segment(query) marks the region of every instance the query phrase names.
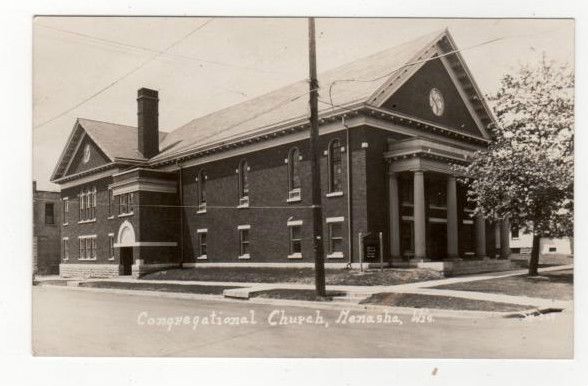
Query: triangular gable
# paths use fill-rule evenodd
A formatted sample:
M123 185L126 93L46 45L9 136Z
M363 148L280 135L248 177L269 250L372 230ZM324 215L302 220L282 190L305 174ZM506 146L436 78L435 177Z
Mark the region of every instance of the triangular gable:
M55 169L51 177L51 181L54 181L65 176L92 169L114 161L104 153L96 143L88 134L78 120L73 129L60 156ZM87 144L90 157L87 162L84 162L84 151L85 153Z
M110 163L110 161L104 153L88 135L84 135L80 140L79 145L71 158L70 162L63 175L66 176L82 172Z
M448 31L446 30L423 49L403 67L394 72L386 82L368 99L368 103L383 108L398 112L448 127L452 129L483 138L489 139L488 128L495 120L482 95L474 81ZM434 114L430 106L429 99L430 90L434 88L439 90L445 103L443 114L439 115Z

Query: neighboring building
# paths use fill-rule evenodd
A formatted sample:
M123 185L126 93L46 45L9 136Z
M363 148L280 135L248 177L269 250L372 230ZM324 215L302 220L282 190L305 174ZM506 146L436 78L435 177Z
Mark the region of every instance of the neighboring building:
M168 134L158 131L158 92L143 88L138 91L138 128L78 118L51 179L61 186L63 201L69 203L62 235L70 254L62 259L61 272L63 276L138 274L167 267L230 266L312 266L310 183L308 103L308 84L305 80L194 120ZM457 183L450 164L467 162L475 151L488 145L490 137L485 128L495 121L448 31L429 35L318 75L321 91L320 117L321 179L323 196L324 240L327 266L356 266L359 261L358 234L383 232L385 261L395 266L424 266L455 270L475 257L474 271L509 265L509 260L491 260L484 265L481 258L509 255L507 222L471 219L471 209L466 206L465 188ZM335 82L332 89L333 107L328 103L328 88L334 81L352 78L369 81Z
M37 190L35 181L33 181L33 274L43 275L58 274L61 256L60 248L61 210L61 197L59 192Z
M547 256L562 255L569 256L573 255L572 238L541 238L539 248L540 256ZM532 233L524 228L513 226L512 225L510 237L510 245L512 254L529 255L531 254L533 241L533 237Z

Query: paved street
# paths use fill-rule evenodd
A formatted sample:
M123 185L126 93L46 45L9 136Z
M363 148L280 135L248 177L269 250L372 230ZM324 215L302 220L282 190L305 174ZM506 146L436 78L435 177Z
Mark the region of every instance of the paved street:
M573 318L572 309L560 314L549 314L539 317L523 319L473 319L437 318L428 322L425 317L415 323L410 315L398 315L396 320L377 311L320 310L317 318L316 310L310 307L279 306L212 300L191 300L73 290L53 287L33 287L33 350L36 355L77 356L224 356L247 357L369 357L488 358L569 358L573 356ZM366 314L376 321L378 317L390 323L367 323ZM285 325L280 322L296 323L299 317L306 317L302 324Z

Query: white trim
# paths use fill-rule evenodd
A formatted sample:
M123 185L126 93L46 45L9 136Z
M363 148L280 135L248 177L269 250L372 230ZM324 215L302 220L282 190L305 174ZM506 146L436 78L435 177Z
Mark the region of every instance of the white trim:
M92 218L94 219L82 220L81 220L76 223L81 224L94 223L96 222L96 218Z
M108 236L110 236L114 237L115 234L113 233L108 233Z
M248 224L244 225L238 225L237 228L238 230L249 229L252 227Z
M447 210L447 207L445 206L437 206L433 204L429 204L429 208L431 209L438 210Z
M247 262L219 262L183 263L183 266L187 268L201 269L221 267L233 268L238 267L248 267L271 268L313 268L315 263L309 262L298 262L294 261L275 263L251 262ZM345 268L348 264L345 262L325 262L325 268Z
M177 247L177 242L151 242L144 241L140 242L136 242L125 244L115 243L114 246L115 248L128 247Z
M208 229L206 228L198 228L196 232L197 234L206 233L208 232Z
M438 218L430 217L429 220L430 223L447 223L447 219L445 218Z
M286 257L289 259L301 259L303 258L302 253L292 253L294 254L290 254Z
M97 235L95 234L91 234L93 235L82 235L78 236L78 239L86 239L97 238Z
M197 256L196 259L199 260L207 260L207 255L199 255L201 256Z
M69 240L69 237L63 237L62 240Z
M237 148L220 152L212 155L199 157L188 161L182 164L182 169L205 164L218 160L240 156L262 150L272 147L276 147L301 141L309 138L309 130L303 130L296 133L256 143L249 145L241 146ZM345 129L341 127L340 120L320 125L320 131L319 135L322 136L335 132L344 131ZM346 124L349 128L362 126L363 117L356 116L346 120ZM178 166L174 164L170 164L157 169L165 171L177 170ZM170 156L152 163L156 164L169 160ZM187 153L196 153L204 149L193 149ZM211 144L208 148L214 148L220 144ZM176 158L183 154L177 154L170 158ZM307 118L301 117L301 119L307 120ZM235 172L238 173L238 168Z
M332 254L328 254L325 256L329 259L340 259L344 258L344 256L343 252L333 252Z
M116 217L113 215L109 216L108 215L107 219L110 219L108 220L113 219Z
M252 258L250 256L250 254L243 254L245 255L240 255L239 254L238 259L244 259L244 260Z
M301 197L300 196L298 197L289 198L285 201L289 203L294 202L299 202L301 201Z
M249 208L249 203L247 202L248 203L241 204L237 206L238 209Z
M72 178L72 180L67 182L51 181L59 185L62 190L81 185L98 180L103 178L112 176L112 175L121 169L116 168L112 168L99 173L89 175L85 177L76 178L74 174L66 177L68 178ZM98 167L99 169L105 165ZM83 172L90 172L90 170Z
M294 226L299 226L303 225L303 220L291 220L287 221L287 227Z
M448 61L447 57L443 56L439 56L442 63L450 77L454 86L458 91L458 93L466 106L466 107L484 138L489 139L490 137L485 129L483 124L471 103L470 98L468 97L463 89L463 85L457 78L457 77ZM480 98L483 98L483 95L475 95ZM464 68L463 64L460 59L460 63ZM437 53L441 54L440 49ZM476 90L474 90L474 93L477 93Z
M326 197L338 197L343 196L343 191L337 191L335 192L331 192L326 194Z
M140 191L147 191L161 193L177 193L177 185L175 181L168 180L149 177L134 177L121 181L109 185L113 192L113 196L117 196L122 194Z
M469 225L474 224L474 221L472 220L464 219L463 222L463 224L467 224Z
M338 217L330 217L326 218L326 223L333 223L344 222L344 217L342 216Z
M117 217L120 218L129 217L134 215L134 212L130 211L132 212L123 213L118 215Z
M62 174L63 176L67 175L68 172L71 166L73 161L81 146L81 145L87 135L89 137L87 133L83 127L82 128L82 133L75 147L73 153L72 151L70 159L68 162Z
M366 142L362 142L361 144L361 148L368 148L369 146L370 145Z

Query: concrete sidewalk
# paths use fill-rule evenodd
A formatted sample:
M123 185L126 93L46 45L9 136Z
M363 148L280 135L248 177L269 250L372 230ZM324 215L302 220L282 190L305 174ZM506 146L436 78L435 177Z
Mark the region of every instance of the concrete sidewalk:
M510 271L489 273L427 281L393 285L365 286L337 285L327 285L327 291L343 291L347 295L334 297L336 300L354 303L358 303L374 294L385 292L445 296L477 300L533 306L539 308L551 307L562 308L569 308L573 305L573 301L564 301L523 296L515 296L496 293L489 293L440 289L431 288L436 286L502 278L527 274L527 268ZM112 281L116 282L189 285L212 286L241 287L237 288L224 290L223 295L230 298L249 299L252 292L265 291L275 289L287 289L314 290L314 284L283 283L256 283L209 281L154 280L145 280L128 277L120 277L107 279L87 279L82 281L89 282ZM574 265L562 265L538 269L540 273L571 269ZM52 276L37 278L39 282L54 280L70 280Z

